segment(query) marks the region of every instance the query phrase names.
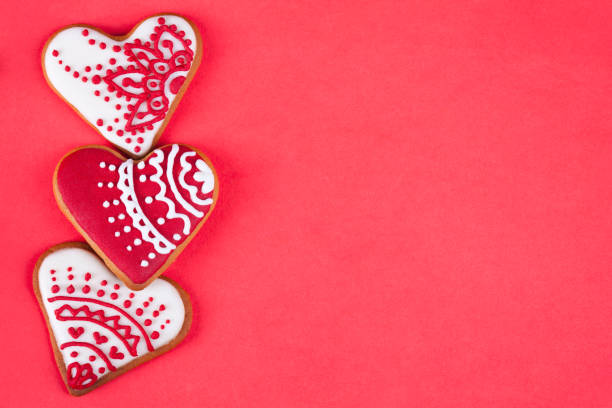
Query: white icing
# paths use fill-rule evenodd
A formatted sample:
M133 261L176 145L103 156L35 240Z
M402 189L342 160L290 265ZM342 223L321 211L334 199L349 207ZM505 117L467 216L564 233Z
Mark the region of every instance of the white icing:
M116 206L119 205L120 202L118 201L120 200L114 199L112 203L112 204Z
M109 223L113 223L115 222L115 218L113 217L108 217L108 221Z
M157 222L159 225L163 225L165 223L165 219L160 217L160 218L157 219Z
M112 165L109 165L108 169L111 171L115 171L116 170L116 166L114 164L110 164Z
M148 256L150 259L154 259L156 256L156 254L152 252L151 251L148 255Z
M106 167L106 163L103 161L99 163L100 168L104 168Z
M91 347L79 345L85 343L97 348L110 362L117 369L133 360L169 343L181 332L185 316L185 306L179 293L175 287L163 279L157 279L141 291L133 292L128 288L109 271L101 260L89 251L79 248L63 248L50 253L41 263L38 273L38 283L42 301L52 332L67 368L71 363L90 364L96 376L100 378L111 372L107 364ZM114 317L122 327L129 327L129 334L140 337L136 343L133 338L127 336L127 331L121 328L121 334L127 337L120 337L106 325L84 320L77 320L78 316L85 316L84 312L74 315L69 311L85 307L91 312L102 311L106 317ZM100 344L95 342L94 331L108 339ZM111 347L124 355L122 359L112 358ZM71 328L74 332L83 328L83 332L75 339L70 333ZM157 318L152 315L163 303L164 309ZM91 286L91 291L84 295L82 290L85 285ZM71 294L65 289L71 284L76 290ZM123 301L130 299L132 307L124 307ZM144 312L140 317L134 312L138 308L142 308ZM68 320L61 320L56 317L56 310L60 310L60 315ZM84 280L85 273L90 273L92 278L88 281ZM58 284L59 292L53 294L52 287ZM63 348L61 346L73 342L80 344ZM101 288L105 294L98 297L96 293ZM160 335L157 339L150 336L155 331ZM111 293L117 293L117 299L111 299ZM88 360L91 355L97 355L94 361ZM145 301L150 303L148 307L141 307ZM88 300L105 302L101 305ZM103 374L98 373L103 366L105 370ZM151 320L151 324L147 327L146 320ZM107 285L101 286L103 280L107 281ZM71 352L77 352L78 356L72 356ZM67 267L72 267L71 271L67 273ZM57 272L51 274L51 269ZM74 276L70 281L69 275ZM134 298L128 297L133 293Z
M127 131L122 137L117 134L117 128L123 129L128 121L114 108L117 104L124 106L126 101L124 97L118 97L116 93L106 91L107 84L103 81L95 85L91 79L96 74L103 77L107 69L115 70L119 67L126 67L137 64L128 60L128 56L123 52L123 45L139 39L144 43L150 41L150 37L158 23L159 15L148 19L139 25L129 38L123 41L115 41L90 28L87 38L82 35L83 27L71 27L58 32L49 43L43 56L44 66L48 80L57 91L88 121L109 141L136 156L144 156L151 148L154 137L165 121L154 122L150 128L137 135L145 140L142 144L135 142L136 136L132 137ZM195 56L197 48L197 38L190 24L183 18L171 15L164 15L165 24L177 26L177 30L185 33L184 38L191 41L189 47ZM166 95L170 106L176 97L173 93L167 91ZM122 52L115 52L111 49L117 45L122 47ZM103 65L103 71L97 71L94 67L99 63ZM109 58L117 59L115 65L109 65ZM103 50L98 46L102 41L108 46ZM167 54L169 50L160 46L160 52ZM81 74L79 78L72 77L75 70ZM103 126L95 126L99 118L103 121ZM55 49L59 52L58 58L51 55ZM92 38L97 43L92 46L87 42ZM85 72L85 66L91 66L91 72ZM167 78L166 87L170 85L172 78ZM86 82L82 82L83 75L90 79ZM101 92L101 97L94 94L97 89ZM117 125L113 120L117 117L121 120ZM70 72L65 71L66 66L72 67ZM104 96L108 96L110 100L104 102ZM109 124L113 126L112 130L106 129ZM138 145L141 151L134 150ZM126 139L131 139L131 143L127 143ZM175 40L169 35L170 41ZM58 64L61 59L64 64ZM183 76L188 72L182 71Z
M108 188L112 188L114 187L114 183L112 182L110 182L107 184Z
M179 184L184 188L189 191L190 199L195 203L201 205L210 205L213 201L211 197L204 200L197 197L197 187L188 184L185 180L185 175L191 170L192 166L187 160L188 157L195 156L195 152L191 151L183 154L180 159L182 169L179 175ZM194 174L194 180L202 182L201 190L204 195L210 192L214 189L214 176L211 169L206 164L203 160L200 159L196 161L196 166L199 171Z
M177 241L181 239L181 235L179 234L174 234L173 237L173 239Z
M136 238L135 240L134 238L134 245L138 246L142 244L142 241L140 239Z
M125 219L125 215L124 213L120 213L118 216L118 219L122 220Z
M104 201L102 205L103 205L104 208L108 208L110 205L111 204L107 201Z
M148 261L144 260L143 260L140 265L142 266L140 267L147 267L149 265Z
M102 182L98 182L97 185L99 188L102 188L104 184Z
M151 204L153 202L153 198L149 196L145 197L145 200L144 200L146 204Z
M120 165L118 172L119 172L118 188L122 191L120 198L126 209L128 214L132 219L132 226L140 231L142 239L152 244L157 252L161 254L167 254L177 247L166 239L153 225L144 213L138 202L138 199L135 193L133 183L133 160L129 159Z
M144 175L140 175L139 177L139 181L141 182L145 182L146 180L146 176Z
M165 218L170 219L180 218L183 222L183 233L188 236L191 226L190 219L185 215L181 213L177 213L175 207L174 202L166 196L166 185L161 180L161 178L163 171L161 164L164 158L163 150L157 149L149 160L149 163L156 169L156 173L150 177L151 181L156 183L161 190L156 194L155 199L164 202L168 207L168 211Z
M123 232L129 233L131 231L131 227L129 226L124 226L123 230L125 231Z
M115 237L119 237L120 236L120 232L118 231L117 230L114 234Z
M195 216L199 218L203 217L204 214L200 211L196 209L183 198L177 188L174 180L173 173L173 169L174 161L179 149L179 146L175 144L176 145L172 145L171 150L168 156L166 174L170 188L176 200L180 203L182 207Z
M131 250L133 249L131 245L129 245L125 248L129 251L133 251Z

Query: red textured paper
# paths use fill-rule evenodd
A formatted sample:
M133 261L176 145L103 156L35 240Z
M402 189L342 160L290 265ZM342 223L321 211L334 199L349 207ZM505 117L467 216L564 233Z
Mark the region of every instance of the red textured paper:
M612 403L612 73L612 6L609 1L417 1L181 1L52 1L2 1L0 84L3 151L0 161L2 281L0 295L2 316L0 406L169 407L603 407ZM205 53L202 64L159 143L185 142L204 150L218 170L221 186L218 206L207 223L166 274L190 292L195 309L192 331L178 348L77 400L66 393L50 350L48 335L31 287L31 272L39 253L59 242L78 239L78 234L55 206L51 186L53 167L66 152L80 144L108 144L45 85L40 66L40 51L49 34L64 25L83 21L120 35L145 16L168 10L185 14L203 30Z

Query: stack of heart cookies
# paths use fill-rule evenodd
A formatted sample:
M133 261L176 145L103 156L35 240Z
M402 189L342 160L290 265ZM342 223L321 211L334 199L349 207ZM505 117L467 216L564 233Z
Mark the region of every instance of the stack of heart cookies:
M76 148L61 158L53 177L53 191L59 207L86 242L68 242L51 247L39 258L34 271L34 289L47 324L56 361L69 392L74 395L82 395L136 366L175 347L186 335L191 323L191 308L188 295L178 284L160 275L164 272L199 230L210 215L218 198L218 180L210 160L197 149L183 144L155 145L197 69L201 58L201 38L196 27L188 20L177 15L165 14L151 17L139 23L126 36L110 36L91 26L75 25L58 30L47 42L42 53L43 72L51 88L87 122L119 151L107 147L91 145Z

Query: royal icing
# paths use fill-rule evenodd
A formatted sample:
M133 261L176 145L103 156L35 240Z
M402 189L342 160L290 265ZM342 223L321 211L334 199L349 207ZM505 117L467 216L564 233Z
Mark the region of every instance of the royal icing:
M150 149L158 132L165 121L169 110L190 72L197 68L197 35L187 20L175 15L165 15L150 18L141 23L129 37L122 41L116 41L91 28L75 26L61 30L49 41L43 56L43 68L50 83L68 102L110 142L137 157L145 155Z
M143 284L162 267L168 258L185 240L212 209L216 195L217 187L214 173L207 159L188 147L174 144L155 149L144 161L136 162L131 159L123 161L107 150L95 147L78 149L64 158L58 166L56 180L56 191L76 222L109 260L135 284Z
M166 280L158 279L142 291L131 291L107 269L103 262L91 251L77 247L65 247L52 252L43 259L38 270L38 286L41 300L52 332L66 368L66 380L69 387L76 390L83 390L94 386L98 380L127 364L170 343L181 332L185 318L186 307L178 290Z

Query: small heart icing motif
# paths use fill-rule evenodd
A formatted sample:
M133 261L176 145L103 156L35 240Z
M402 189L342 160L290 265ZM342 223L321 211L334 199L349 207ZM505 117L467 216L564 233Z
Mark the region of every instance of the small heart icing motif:
M57 166L54 178L54 192L59 205L68 218L106 263L111 270L131 288L137 290L144 288L165 270L196 233L212 211L218 195L218 182L211 163L202 153L188 146L175 144L159 148L140 161L126 160L111 149L98 146L79 148L67 154Z
M81 336L84 332L84 328L83 327L79 327L75 329L74 327L69 327L68 330L69 334L75 339L76 339Z
M156 280L145 289L135 292L127 287L110 272L100 258L84 243L68 243L55 246L40 257L36 265L33 279L34 289L51 334L51 341L58 366L70 393L74 395L81 395L146 361L175 347L185 336L191 323L191 308L187 294L175 283L164 277ZM73 338L72 329L80 332L78 339ZM67 291L70 285L74 287L74 291ZM74 323L79 324L79 329L74 329Z
M124 354L118 351L118 349L116 346L112 346L110 352L109 351L109 356L113 359L118 359L120 360L124 358Z
M176 15L158 15L141 22L125 36L110 36L90 26L69 26L58 31L48 40L43 50L42 60L43 70L48 83L76 112L109 141L132 157L141 157L149 151L162 132L196 71L201 59L201 39L197 29L188 20Z
M97 345L98 344L102 344L107 342L108 341L108 337L102 335L98 332L97 331L93 333L94 339Z

